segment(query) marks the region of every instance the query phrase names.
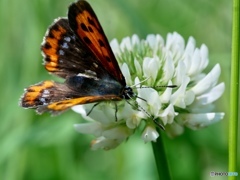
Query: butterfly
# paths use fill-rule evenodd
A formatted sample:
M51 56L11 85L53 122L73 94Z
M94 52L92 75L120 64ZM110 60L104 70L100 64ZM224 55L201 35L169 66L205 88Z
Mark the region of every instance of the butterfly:
M62 112L76 105L106 101L119 101L125 99L130 99L135 95L131 87L127 86L125 79L121 71L109 44L106 36L100 24L96 15L88 2L80 0L69 6L67 18L60 18L56 19L46 32L41 48L44 59L44 65L46 70L51 73L66 80L62 83L47 80L31 86L25 89L25 92L21 98L20 103L21 107L35 109L38 114L48 112L55 114Z

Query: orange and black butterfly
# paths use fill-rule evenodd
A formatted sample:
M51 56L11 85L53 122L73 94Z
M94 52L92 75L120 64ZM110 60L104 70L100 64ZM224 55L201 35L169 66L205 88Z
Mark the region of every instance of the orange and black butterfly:
M102 28L91 6L85 0L80 0L75 3L71 4L68 11L68 18L59 18L52 24L46 33L44 40L41 47L42 53L44 57L44 65L47 71L60 77L65 79L65 83L60 83L52 81L44 81L26 88L24 94L21 99L20 105L25 108L34 108L38 113L42 113L48 111L54 114L66 110L71 107L79 104L83 104L103 101L129 99L135 95L130 87L126 86L125 79L121 71Z

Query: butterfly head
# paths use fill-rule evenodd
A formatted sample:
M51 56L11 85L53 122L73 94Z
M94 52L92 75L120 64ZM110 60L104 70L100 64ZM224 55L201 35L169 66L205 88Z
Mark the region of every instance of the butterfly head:
M131 87L127 86L124 88L123 94L122 95L123 99L131 99L131 97L135 97L136 95L133 91L133 89Z

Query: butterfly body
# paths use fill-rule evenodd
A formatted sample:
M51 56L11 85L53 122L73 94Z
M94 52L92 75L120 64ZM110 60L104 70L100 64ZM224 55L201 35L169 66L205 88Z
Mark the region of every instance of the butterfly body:
M61 83L50 81L44 81L26 88L20 102L21 107L36 109L37 113L42 113L48 111L54 114L64 111L75 105L105 101L119 101L125 99L129 99L135 95L131 88L126 85L125 79L121 71L101 26L94 12L89 4L85 0L80 0L70 5L68 13L68 19L64 18L58 18L50 27L46 33L41 48L44 59L44 65L46 70L53 74L65 79L65 83Z
M124 88L120 83L108 77L104 77L103 79L99 80L93 78L83 77L85 76L80 76L76 75L78 76L74 76L67 78L66 83L67 86L73 90L77 92L83 96L89 95L94 96L114 95L121 97L122 93L123 95Z

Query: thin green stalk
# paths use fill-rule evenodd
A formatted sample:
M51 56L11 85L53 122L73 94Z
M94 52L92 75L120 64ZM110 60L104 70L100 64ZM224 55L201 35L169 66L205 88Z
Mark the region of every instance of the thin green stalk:
M160 133L161 133L159 130L158 132L160 135L160 137L158 137L157 142L152 142L152 145L155 158L157 168L159 177L160 180L171 180L170 173L168 166L167 158L165 152L164 145L162 137Z
M233 15L232 36L232 50L231 71L231 82L230 87L231 85L230 96L230 112L229 133L229 172L237 172L237 139L238 133L237 135L238 119L238 113L239 107L238 109L239 91L239 40L240 42L239 35L239 7L240 9L239 3L240 5L239 0L233 0ZM233 180L237 179L237 177L232 175L229 179L229 180Z

